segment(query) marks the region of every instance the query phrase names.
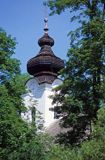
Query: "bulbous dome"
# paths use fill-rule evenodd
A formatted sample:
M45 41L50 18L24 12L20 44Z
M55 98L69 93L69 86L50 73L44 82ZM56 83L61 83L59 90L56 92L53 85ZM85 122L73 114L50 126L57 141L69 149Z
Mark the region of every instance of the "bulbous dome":
M49 29L45 28L45 33L43 37L39 39L38 43L41 48L38 54L34 57L28 61L27 65L27 69L28 73L32 75L38 79L39 83L39 84L47 82L45 83L52 83L55 79L57 76L59 71L63 68L64 68L64 61L62 60L54 54L51 48L54 44L54 42L53 38L50 37L47 32L48 30Z
M48 45L52 47L54 45L54 41L53 38L52 38L47 34L49 33L45 33L44 36L39 39L38 43L40 47L45 46L43 45Z
M39 54L28 61L27 65L27 69L29 73L30 74L34 76L36 76L40 74L42 74L42 72L50 73L51 74L57 76L58 72L64 67L64 63L63 60L62 60L58 57L49 53L44 52L40 54Z

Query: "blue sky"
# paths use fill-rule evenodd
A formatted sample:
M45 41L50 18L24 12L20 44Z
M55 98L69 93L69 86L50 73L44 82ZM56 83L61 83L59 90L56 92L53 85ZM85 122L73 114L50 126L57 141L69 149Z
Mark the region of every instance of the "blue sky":
M44 29L44 23L45 9L43 5L43 0L0 0L0 27L1 27L9 34L11 34L14 38L15 36L18 43L16 47L16 52L15 57L18 58L21 62L21 69L23 73L27 72L26 69L26 65L28 60L33 57L39 52L40 48L37 43L39 38L44 35L43 27ZM49 31L49 35L54 38L55 42L55 44L53 48L54 53L58 56L63 59L66 59L66 54L69 47L69 39L67 36L68 32L74 28L76 26L73 26L70 22L70 14L69 12L65 12L60 15L61 16L56 15L48 17L49 23L48 21Z

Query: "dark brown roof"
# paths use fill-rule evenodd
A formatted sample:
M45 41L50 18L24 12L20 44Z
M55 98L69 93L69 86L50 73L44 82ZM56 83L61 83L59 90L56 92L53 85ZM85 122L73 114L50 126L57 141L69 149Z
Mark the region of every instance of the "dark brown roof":
M54 45L54 41L53 38L52 38L47 34L49 33L45 33L43 37L41 37L38 41L39 46L42 47L44 45L53 46Z
M64 61L58 57L54 55L54 54L51 48L54 44L54 42L53 38L52 38L47 34L49 33L45 33L43 37L39 39L39 41L38 42L41 48L41 49L37 55L28 61L27 65L27 69L28 73L38 78L40 82L40 83L49 82L47 83L52 83L57 76L58 72L64 67ZM41 82L40 80L41 78Z

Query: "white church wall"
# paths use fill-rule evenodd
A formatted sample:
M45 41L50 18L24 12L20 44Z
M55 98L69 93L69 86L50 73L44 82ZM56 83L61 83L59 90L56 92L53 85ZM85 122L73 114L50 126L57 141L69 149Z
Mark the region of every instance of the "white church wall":
M37 81L37 79L33 78L31 79L29 79L26 84L27 90L28 88L28 92L27 94L23 96L24 102L27 108L28 108L27 113L25 113L22 117L25 119L27 119L28 116L29 122L32 121L31 110L30 112L32 104L32 102L31 101L34 101L35 100L37 104L35 106L37 110L38 112L39 110L40 116L43 118L39 120L37 118L37 121L42 121L41 123L44 122L44 124L43 124L45 128L49 127L52 123L54 123L56 119L54 119L54 111L51 110L51 108L55 107L52 104L52 99L49 97L55 93L51 90L62 83L62 80L58 79L55 79L53 83L51 84L44 83L39 85ZM30 97L31 95L31 100L30 102Z

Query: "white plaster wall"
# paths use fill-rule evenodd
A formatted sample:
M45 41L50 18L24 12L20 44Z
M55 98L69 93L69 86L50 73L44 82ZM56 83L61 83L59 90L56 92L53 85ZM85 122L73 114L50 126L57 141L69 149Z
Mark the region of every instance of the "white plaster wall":
M23 118L27 120L27 116L29 120L27 121L31 122L32 119L30 109L31 111L31 106L35 103L32 103L36 100L37 101L37 105L35 105L36 109L42 114L40 115L44 121L44 127L46 127L46 128L50 126L53 122L55 122L56 119L54 119L54 112L49 109L55 107L52 104L52 99L49 98L49 96L55 94L52 92L52 88L53 88L61 84L62 82L63 81L59 79L55 79L55 81L51 84L44 83L40 85L38 84L37 79L33 78L31 79L29 79L26 84L28 91L28 93L27 94L23 96L24 102L28 110L27 111L27 112L22 115Z

